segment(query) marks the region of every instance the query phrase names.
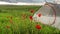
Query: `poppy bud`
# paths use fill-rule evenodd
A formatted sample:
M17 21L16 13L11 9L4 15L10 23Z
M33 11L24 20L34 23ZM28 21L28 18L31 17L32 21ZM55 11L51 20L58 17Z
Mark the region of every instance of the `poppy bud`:
M34 12L33 8L32 10L30 10L31 13L35 13Z

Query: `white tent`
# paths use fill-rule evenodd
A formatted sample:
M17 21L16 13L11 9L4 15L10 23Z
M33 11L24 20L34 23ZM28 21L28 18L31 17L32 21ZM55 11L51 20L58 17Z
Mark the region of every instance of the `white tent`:
M42 22L40 23L45 24L53 26L60 29L60 8L59 7L60 5L57 4L47 3L39 9L34 15L33 17L35 22ZM36 15L41 14L41 17L39 17Z

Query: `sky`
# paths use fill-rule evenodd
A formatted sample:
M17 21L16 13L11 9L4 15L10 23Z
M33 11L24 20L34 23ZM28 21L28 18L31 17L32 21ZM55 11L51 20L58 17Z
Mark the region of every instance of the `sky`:
M46 1L44 0L0 0L1 1L12 2L23 2L34 3L40 3ZM55 0L46 0L47 2L51 2Z

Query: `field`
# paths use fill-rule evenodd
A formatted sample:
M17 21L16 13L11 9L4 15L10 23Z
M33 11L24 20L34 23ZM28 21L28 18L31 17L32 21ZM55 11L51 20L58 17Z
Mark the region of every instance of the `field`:
M40 6L16 6L12 5L14 6L10 5L4 5L6 6L0 5L0 34L60 34L60 30L50 26L42 24L39 22L35 22L32 20L30 20L29 16L33 16L36 11L40 8L42 7ZM41 28L39 29L36 28L36 25L39 24ZM29 11L34 10L34 13L33 14Z

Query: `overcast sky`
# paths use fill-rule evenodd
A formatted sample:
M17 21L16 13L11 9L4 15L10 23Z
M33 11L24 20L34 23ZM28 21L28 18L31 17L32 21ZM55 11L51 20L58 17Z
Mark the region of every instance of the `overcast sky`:
M46 1L44 0L0 0L1 1L12 2L27 2L32 3L30 2L34 3L38 3ZM47 2L51 2L55 0L46 0Z

